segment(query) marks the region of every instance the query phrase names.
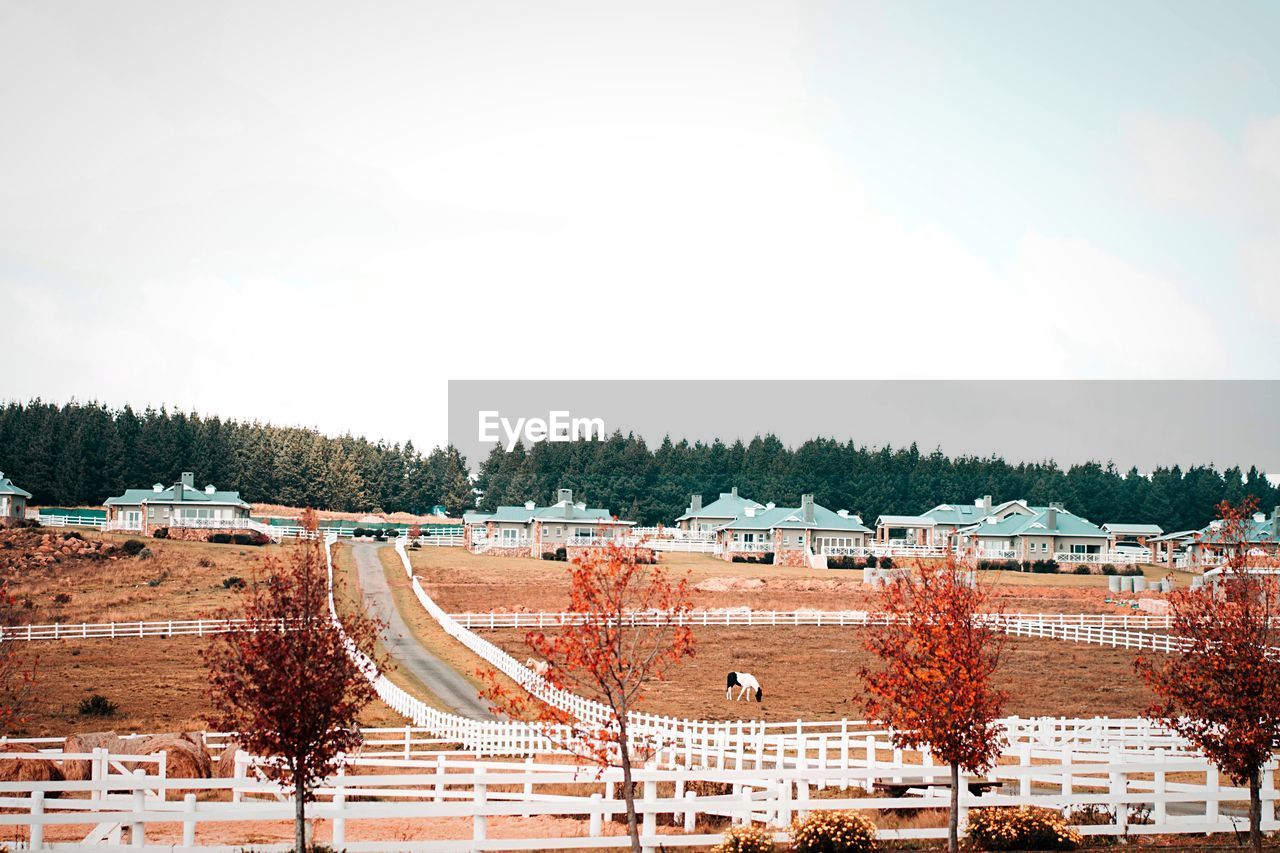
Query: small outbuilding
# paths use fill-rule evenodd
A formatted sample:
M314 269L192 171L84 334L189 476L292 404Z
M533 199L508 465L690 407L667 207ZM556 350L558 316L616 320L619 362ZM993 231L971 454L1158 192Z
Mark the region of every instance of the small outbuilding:
M17 486L0 471L0 527L7 526L17 526L25 517L26 501L32 498L32 494Z

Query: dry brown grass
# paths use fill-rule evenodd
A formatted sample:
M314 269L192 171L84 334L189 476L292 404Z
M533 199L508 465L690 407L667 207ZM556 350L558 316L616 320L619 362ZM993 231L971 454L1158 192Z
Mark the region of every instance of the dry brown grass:
M699 719L761 719L778 722L863 717L858 667L877 663L863 647L867 629L794 627L790 628L696 628L695 656L671 669L666 682L651 684L639 707L650 712ZM1054 640L1010 638L998 681L1010 695L1005 713L1023 716L1135 716L1151 701L1150 693L1132 668L1133 653ZM732 670L751 672L762 682L764 703L727 701L724 697L726 673ZM523 631L502 630L485 635L518 658L528 654Z
M223 587L223 580L232 576L250 578L266 554L282 555L295 545L238 546L145 538L144 542L153 555L149 560L123 556L115 560L69 560L8 578L10 590L19 604L15 613L23 624L141 621L209 617L220 609L236 604L236 592ZM119 543L135 537L81 531L85 539L102 538ZM54 599L60 594L71 597L63 603Z
M664 554L663 567L675 577L687 577L692 588L692 604L698 608L750 607L757 610L821 609L873 609L876 605L876 593L862 582L862 571L808 569L725 562L707 554ZM411 561L429 594L448 611L562 610L568 599L568 577L565 563L530 559L475 555L458 548L425 547L411 553ZM982 582L991 584L1002 607L1009 612L1132 612L1107 603L1107 578L1100 575L1052 575L996 571L980 573ZM1148 577L1163 577L1164 571L1148 570ZM1177 582L1185 588L1185 576Z

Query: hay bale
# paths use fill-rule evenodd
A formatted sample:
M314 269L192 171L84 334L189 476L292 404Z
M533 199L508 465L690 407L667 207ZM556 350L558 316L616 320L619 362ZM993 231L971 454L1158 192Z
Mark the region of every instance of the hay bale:
M212 759L201 743L195 742L189 735L173 733L125 740L121 742L123 753L131 755L150 755L162 751L166 757L166 778L187 778L196 779L211 778Z
M219 754L218 761L213 765L212 774L214 778L233 778L235 770L235 758L237 751L243 748L239 741L231 739Z
M70 753L91 753L95 748L104 747L110 752L119 752L120 739L116 731L104 732L86 733L69 736L64 742L64 751ZM92 777L91 763L87 758L63 761L63 772L67 780L86 780Z
M45 759L0 759L0 781L63 781L65 777L62 771L53 760ZM26 744L0 744L0 753L28 753L37 752L35 748ZM47 798L57 798L63 793L59 791L50 791L45 793Z

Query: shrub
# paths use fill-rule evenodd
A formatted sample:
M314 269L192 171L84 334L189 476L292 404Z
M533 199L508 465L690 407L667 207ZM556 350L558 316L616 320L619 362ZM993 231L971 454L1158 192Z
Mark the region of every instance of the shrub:
M197 561L197 565L202 568L209 568L214 565L213 561L207 557L200 557Z
M772 833L768 829L751 824L730 827L724 834L722 842L711 849L713 853L772 853L775 849Z
M871 568L876 568L878 563L878 557L875 555L868 555L866 563L866 567Z
M69 593L62 592L55 594L53 600L56 605L64 605L70 603L72 597Z
M994 851L1050 851L1075 849L1081 842L1081 836L1071 828L1059 812L1044 808L1022 806L1017 808L999 807L974 809L969 812L968 839L981 850Z
M736 563L746 563L746 558L740 555L735 555L731 557L731 562Z
M1119 572L1123 576L1142 576L1143 574L1142 570L1137 566L1128 566Z
M222 583L223 589L243 589L246 585L245 581L239 576L230 576L223 579Z
M154 530L153 533L153 538L160 539L168 539L169 531L167 527L162 527Z
M366 531L364 527L356 526L352 531L352 536L355 538L360 538L366 536Z
M150 548L144 547L136 555L138 560L149 560L153 558L154 554Z
M884 556L879 561L879 567L885 569L891 569L895 567L895 562L890 556Z
M232 536L228 533L215 533L209 536L209 542L217 544L230 544L232 541Z
M74 539L83 541L83 536L77 531L68 531L63 533L62 538L65 540Z
M78 712L82 715L88 716L105 717L114 716L118 710L118 705L110 701L104 696L100 694L94 694L79 701Z
M1011 559L1007 559L1004 563L1003 569L1010 571L1018 571L1021 567L1017 560Z
M1077 575L1087 575L1091 573L1090 567L1081 563L1074 568L1073 573Z
M1059 569L1059 565L1055 561L1051 560L1036 560L1031 565L1031 569L1033 573L1058 573Z
M1116 568L1113 564L1105 564L1101 567L1101 571L1103 575L1115 575L1117 572Z
M980 570L990 570L998 567L994 560L985 559L979 559L977 563L977 568Z
M853 812L831 812L818 811L810 813L804 820L794 822L791 827L792 849L795 853L858 853L877 850L876 827L870 819Z
M146 547L143 541L136 539L129 539L120 545L121 552L128 556L136 556Z
M541 555L541 559L549 561L555 561L556 557L553 551L544 551Z

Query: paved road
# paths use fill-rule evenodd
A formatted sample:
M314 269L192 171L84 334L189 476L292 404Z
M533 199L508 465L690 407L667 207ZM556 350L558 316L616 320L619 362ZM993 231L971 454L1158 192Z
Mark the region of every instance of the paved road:
M492 709L477 695L476 688L447 664L431 653L416 639L394 603L389 585L375 544L356 542L352 549L357 568L361 589L373 615L384 624L383 639L388 651L402 670L412 673L454 711L478 719L495 719Z

